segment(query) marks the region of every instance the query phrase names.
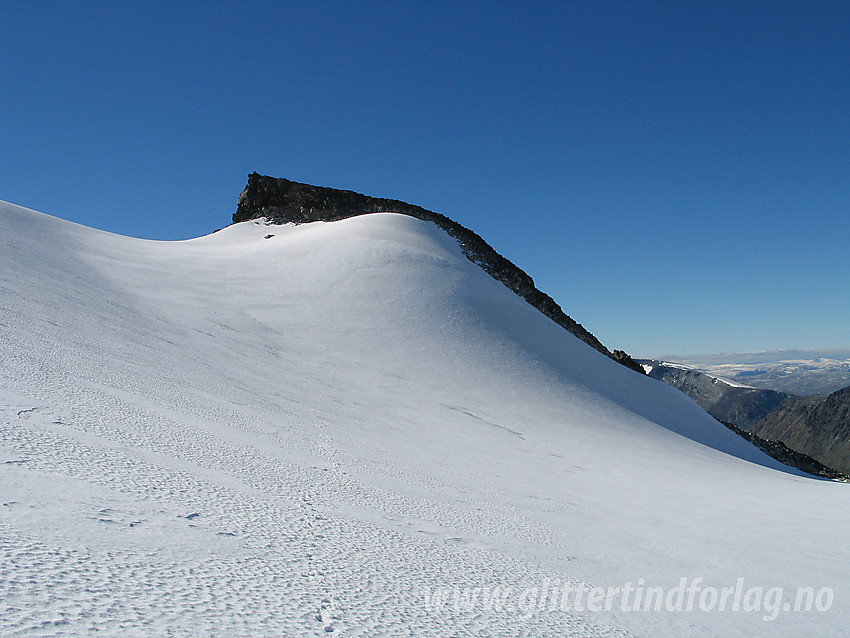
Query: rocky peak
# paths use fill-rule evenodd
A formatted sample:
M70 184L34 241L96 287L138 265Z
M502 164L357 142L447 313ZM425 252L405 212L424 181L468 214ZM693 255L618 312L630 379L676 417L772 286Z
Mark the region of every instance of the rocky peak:
M582 326L567 315L551 297L537 289L530 276L496 251L476 233L443 215L397 200L371 197L351 191L316 186L260 175L255 172L249 175L248 184L239 197L237 209L233 216L233 223L264 217L275 224L338 220L376 212L396 212L434 223L458 241L466 257L475 263L538 310L587 344L621 364L642 374L644 370L621 350L610 351Z

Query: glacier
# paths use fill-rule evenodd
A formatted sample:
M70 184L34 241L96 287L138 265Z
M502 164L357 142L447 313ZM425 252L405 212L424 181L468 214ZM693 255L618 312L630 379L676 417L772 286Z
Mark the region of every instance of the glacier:
M159 242L113 235L10 204L0 207L0 635L106 635L579 636L840 636L850 621L850 489L847 484L816 479L781 465L718 423L679 391L619 365L575 338L465 258L457 242L431 223L387 211L333 222L277 226L251 220L187 242ZM531 590L621 588L627 583L674 589L683 579L717 591L743 580L749 588L832 591L829 610L635 610L617 600L606 609L529 604ZM515 591L502 606L469 598L476 589Z

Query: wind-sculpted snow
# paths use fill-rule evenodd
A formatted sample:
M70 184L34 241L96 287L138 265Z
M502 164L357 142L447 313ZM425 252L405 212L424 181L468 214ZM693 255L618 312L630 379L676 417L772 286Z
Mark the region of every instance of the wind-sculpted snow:
M234 223L262 219L275 224L281 224L338 221L361 215L382 212L395 212L433 223L457 241L466 257L556 323L589 345L618 362L642 374L642 368L623 350L610 351L593 335L565 313L551 297L538 289L530 276L496 251L481 236L444 215L397 200L372 197L355 192L295 182L287 179L264 176L255 172L249 175L247 186L239 196L237 210L232 217Z
M780 465L717 423L679 392L619 365L567 333L467 260L455 241L425 221L382 213L329 223L277 226L251 221L187 242L151 242L110 235L7 204L0 206L0 635L105 635L584 636L710 636L839 635L847 623L848 549L844 536L850 514L846 485L811 479ZM673 588L681 578L704 578L704 586L727 587L740 578L757 587L830 587L836 598L828 612L784 613L766 623L762 613L566 609L527 605L527 592L544 584L609 588L631 582ZM477 588L507 587L518 595L498 606L450 597L440 602L438 592L469 592Z

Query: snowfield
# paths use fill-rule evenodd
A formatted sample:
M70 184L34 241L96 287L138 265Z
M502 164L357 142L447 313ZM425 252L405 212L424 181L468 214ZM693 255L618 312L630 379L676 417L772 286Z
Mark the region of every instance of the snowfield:
M156 242L111 235L6 203L0 208L0 635L66 635L371 636L843 636L850 625L850 485L809 478L777 463L712 419L679 391L620 366L570 335L466 259L455 241L431 224L390 212L297 227L244 222L195 241ZM615 588L656 587L674 595L683 578L693 589L693 609L638 609ZM711 595L736 586L750 597L721 611ZM823 609L793 610L797 587L811 587ZM593 597L605 589L607 605Z

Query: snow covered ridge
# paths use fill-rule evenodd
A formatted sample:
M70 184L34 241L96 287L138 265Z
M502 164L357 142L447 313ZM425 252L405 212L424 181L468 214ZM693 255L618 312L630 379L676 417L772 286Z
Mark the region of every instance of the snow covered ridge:
M378 212L395 212L432 222L458 241L466 257L545 315L592 347L629 368L642 373L642 368L623 350L610 351L580 324L567 315L552 298L536 288L533 280L529 275L498 253L476 233L443 215L397 200L371 197L352 191L321 187L260 175L255 172L249 175L248 184L239 197L237 210L233 217L233 223L264 218L275 224L338 221L356 216Z
M396 213L367 215L330 223L270 226L252 220L188 242L152 242L111 235L8 204L0 204L0 635L244 635L443 636L463 634L482 636L842 636L850 621L850 493L846 484L814 479L781 465L718 423L676 389L627 370L562 329L468 260L455 240L430 223ZM506 606L429 609L423 593L495 583L521 592L544 583L581 588L582 602L528 613ZM620 597L596 612L598 592L641 583L665 588L665 605L636 613ZM699 583L694 609L667 607L666 597L681 580ZM792 606L800 588L813 588L813 606L772 616L775 587ZM720 595L743 577L741 610L720 609ZM764 587L760 613L743 607L752 587ZM713 612L698 607L709 587L719 595Z

